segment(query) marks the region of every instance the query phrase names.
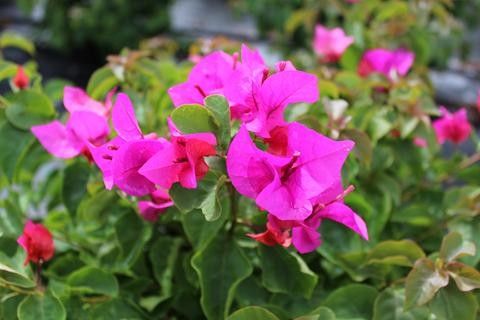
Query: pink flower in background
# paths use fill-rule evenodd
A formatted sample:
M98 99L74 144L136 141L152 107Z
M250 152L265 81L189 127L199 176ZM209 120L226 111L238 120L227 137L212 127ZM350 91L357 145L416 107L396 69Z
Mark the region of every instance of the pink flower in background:
M197 187L197 181L203 178L208 171L208 166L205 161L204 157L216 155L216 137L211 133L182 134L174 125L170 118L169 123L171 134L171 141L161 151L156 154L143 165L139 172L150 181L168 190L174 183L178 182L185 188L193 189Z
M239 193L256 201L257 205L282 220L304 220L311 214L318 197L329 191L332 186L337 185L341 179L341 168L346 157L354 144L350 141L334 141L298 123L291 123L285 127L284 140L283 139L285 153L281 155L275 155L258 149L251 139L244 125L231 143L227 156L227 169L230 179Z
M421 148L425 148L429 146L428 145L427 140L421 137L416 136L416 137L413 138L413 144Z
M236 59L224 52L218 51L210 54L202 58L191 70L186 82L171 87L168 92L175 106L193 103L202 104L205 97L212 94L223 94L223 89L225 85L229 80L232 73L236 66Z
M95 162L103 174L104 182L107 189L111 189L115 185L121 190L130 195L137 196L144 196L152 193L157 190L156 186L137 171L154 155L159 151L167 146L168 142L162 138L157 138L155 134L143 135L136 118L132 103L128 96L123 93L119 93L112 111L112 118L113 126L118 135L116 138L100 146L89 145L90 151Z
M14 77L13 77L12 81L15 86L16 87L21 90L25 89L29 86L29 82L30 80L28 76L25 72L23 67L19 65L17 68L17 71Z
M41 264L49 260L53 257L55 249L52 235L47 228L40 224L36 224L29 220L26 224L23 231L22 235L17 239L17 243L27 252L27 256L23 265L27 265L29 261L33 262L37 264Z
M165 212L167 208L173 206L174 204L167 192L161 189L158 189L150 194L150 201L143 200L138 202L138 206L140 214L144 219L151 222L155 222L161 214Z
M103 104L90 98L82 89L71 87L65 87L64 92L64 105L69 113L69 117L65 126L57 120L51 122L43 125L32 126L31 131L47 151L53 155L60 158L71 158L83 154L90 160L89 144L99 145L105 142L110 131L108 124L108 116L111 100L112 92L108 95L105 103Z
M472 128L468 120L467 113L465 107L452 114L446 108L442 107L440 109L442 116L438 119L433 122L433 126L439 143L442 144L446 141L450 141L454 143L458 144L468 139L472 130Z
M366 51L363 56L359 64L358 73L362 76L367 76L373 73L380 73L393 80L395 76L405 76L412 66L415 57L413 52L403 49L390 50L381 48Z
M316 25L314 37L313 42L313 48L315 52L323 61L328 62L334 62L338 61L348 47L354 42L354 38L346 35L342 28L337 28L329 29L321 25Z

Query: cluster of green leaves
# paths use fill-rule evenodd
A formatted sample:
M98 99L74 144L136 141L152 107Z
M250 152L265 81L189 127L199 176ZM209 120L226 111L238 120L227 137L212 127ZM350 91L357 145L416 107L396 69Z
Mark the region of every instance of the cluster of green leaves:
M52 159L34 140L28 129L33 125L53 119L62 96L62 83L57 80L42 85L34 62L27 63L27 71L32 80L31 88L17 92L9 92L1 97L0 124L0 318L13 319L241 319L442 319L477 319L479 297L470 291L480 286L478 269L480 254L472 249L478 247L480 182L479 166L460 152L446 158L441 155L430 125L430 115L437 114L428 81L416 72L395 82L376 76L361 79L355 72L360 53L352 50L339 63L340 69L320 67L310 70L318 75L322 100L316 104L291 106L287 113L289 120L300 121L324 134L356 141L356 150L347 160L344 177L357 188L345 201L368 222L370 242L328 221L321 222L323 243L316 252L301 256L289 248L264 246L246 237L246 233L264 231L265 215L250 200L239 197L231 186L225 173L225 162L222 156L208 159L210 171L195 190L187 190L178 185L172 187L170 194L175 203L154 225L143 220L137 214L135 201L119 192L105 191L98 170L82 158L63 161ZM165 54L150 50L132 51L126 50L92 75L86 91L100 101L114 86L125 92L133 99L142 130L165 135L167 116L185 133L211 131L218 137L220 156L224 153L236 128L231 126L227 102L220 96L211 96L201 105L187 105L174 109L166 93L168 87L185 79L191 64L175 62ZM26 254L16 243L27 217L38 219L55 235L56 256L43 266L41 287L35 277L35 267L22 265ZM15 72L15 64L0 59L0 75L7 81ZM427 139L429 148L420 148L411 142L416 135ZM341 100L349 106L342 114L335 108ZM9 34L0 44L15 45ZM472 135L477 154L480 145Z

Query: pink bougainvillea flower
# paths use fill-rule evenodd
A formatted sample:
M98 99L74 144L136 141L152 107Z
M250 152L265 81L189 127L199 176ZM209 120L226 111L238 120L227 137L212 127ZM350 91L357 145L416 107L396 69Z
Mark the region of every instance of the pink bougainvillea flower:
M415 56L413 52L404 49L390 50L381 48L369 50L365 52L359 64L358 73L362 76L367 76L372 73L379 73L385 75L388 79L393 79L397 76L405 76L410 69L414 61Z
M429 146L428 145L427 140L421 137L416 136L416 137L413 138L413 144L421 148L425 148Z
M25 72L23 67L19 65L17 68L17 71L14 77L13 76L12 82L15 86L17 88L21 90L22 90L28 87L29 85L29 78L27 74Z
M47 228L40 224L36 224L31 221L27 221L22 234L17 240L17 243L27 252L27 256L23 265L27 265L29 261L37 264L41 264L49 260L53 257L55 249L52 235Z
M433 127L435 131L438 142L441 144L445 143L445 141L450 141L456 144L458 144L468 139L469 136L472 130L472 128L468 120L467 113L465 107L452 114L446 108L442 107L440 108L442 117L434 121L433 122Z
M340 28L329 29L321 25L316 25L315 29L315 33L313 41L313 48L315 52L320 58L323 62L334 62L338 61L345 51L354 41L353 37L347 36L344 31Z
M289 104L302 102L313 103L317 101L319 96L317 77L302 71L297 71L289 61L282 61L276 65L277 73L270 75L257 51L251 51L248 47L242 46L242 66L232 76L224 89L224 93L231 105L232 117L240 119L245 124L247 129L262 137L269 137L269 132L276 127L284 125L284 110Z
M167 91L175 106L192 103L202 104L205 97L212 94L222 94L225 83L229 81L230 76L236 66L236 59L224 52L216 51L202 58L192 69L186 82L173 86Z
M104 143L110 131L108 124L108 115L113 91L108 94L105 104L103 104L90 98L82 89L67 86L64 90L64 103L65 107L69 113L69 117L65 126L56 120L47 124L34 126L31 129L32 132L47 151L53 155L60 158L71 158L83 154L90 160L90 152L88 146L91 144L97 146Z
M334 141L298 123L290 123L281 130L282 134L277 135L283 140L275 145L276 155L258 149L252 141L244 125L231 143L227 156L227 168L228 174L233 184L240 194L256 200L257 205L282 220L303 220L310 216L318 198L341 180L341 168L345 159L354 145L352 141Z
M208 166L203 158L207 156L212 156L216 154L215 146L216 142L215 136L211 133L181 134L170 119L169 124L171 132L171 141L159 152L143 165L139 172L151 181L165 189L169 189L173 183L179 182L183 187L192 189L197 187L197 181L203 178L208 171Z
M139 211L141 216L148 221L155 222L161 214L165 212L167 208L173 206L173 202L167 192L161 189L158 189L150 194L151 201L147 201L143 200L138 202Z
M77 111L87 111L92 112L104 117L108 115L112 106L112 98L115 90L110 91L107 95L106 99L104 103L97 101L88 96L88 94L82 89L77 87L65 86L64 91L63 101L66 109L71 114Z
M156 153L169 144L165 139L156 137L156 135L143 135L136 118L132 103L128 96L123 93L119 93L112 110L112 120L113 126L118 135L116 138L98 147L89 144L90 151L95 162L102 172L105 185L110 190L114 185L131 196L144 196L150 194L156 190L156 186L137 171Z
M340 186L335 192L340 192L333 198L333 192L322 200L328 199L328 203L319 203L314 206L314 211L306 220L281 220L270 214L268 215L267 230L259 234L247 234L252 238L260 242L270 246L279 244L287 248L291 243L301 253L307 253L312 251L321 245L321 237L318 229L321 223L322 219L329 219L342 224L351 229L365 239L368 240L368 235L367 228L363 220L347 206L343 202L344 196L354 189L350 187L343 191Z

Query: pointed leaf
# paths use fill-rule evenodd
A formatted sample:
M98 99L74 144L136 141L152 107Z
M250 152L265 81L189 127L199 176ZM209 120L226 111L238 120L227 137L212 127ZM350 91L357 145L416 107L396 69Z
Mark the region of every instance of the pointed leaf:
M459 290L464 291L471 291L475 289L480 288L480 272L474 268L459 262L452 262L448 264L446 268L456 283Z
M464 242L460 233L456 232L451 232L446 235L443 239L440 251L439 257L445 261L445 262L449 262L456 259L466 255L471 255L471 256L475 255L475 247L473 243L469 242Z
M175 238L163 236L158 238L152 247L149 252L149 257L152 264L154 275L161 288L161 299L163 300L171 296L173 283L172 281L175 270L174 269L182 242L183 242L181 238ZM161 300L157 301L161 303Z
M318 278L308 267L303 260L294 253L288 251L284 248L280 246L271 247L263 245L259 245L259 255L262 272L262 283L269 291L290 294L301 295L308 299L312 294L314 288L318 280Z
M78 207L82 199L86 193L86 189L89 176L90 172L90 166L85 162L80 160L72 163L65 168L64 173L62 187L62 196L65 206L71 215L75 215Z
M409 311L404 311L404 305L405 295L403 289L395 290L391 288L387 288L382 292L378 295L375 301L374 308L373 320L421 320L419 319L427 320L430 313L426 307L415 308Z
M87 92L90 97L96 100L100 100L104 98L107 94L112 89L119 84L119 81L112 71L110 67L106 66L99 69L94 72L90 78L87 87Z
M173 121L177 127L180 131L187 134L191 133L212 132L216 132L218 127L215 123L213 114L206 108L200 105L195 105L183 105L173 110L171 117Z
M249 306L251 307L246 307L238 310L236 311L227 318L227 320L279 320L279 318L272 313L266 309L260 307L254 306Z
M389 241L384 241L376 245L370 252L367 259L368 263L377 263L394 265L407 266L413 266L413 265L417 259L425 257L425 254L421 248L414 242L410 240L387 240Z
M54 106L48 97L42 93L32 90L23 90L13 95L8 99L9 103L6 110L6 116L10 123L19 129L28 130L34 125L42 124L48 122L54 118L55 114Z
M17 311L17 315L20 320L61 320L66 319L66 312L64 307L60 300L48 291L42 295L30 295L25 298L20 304Z
M119 288L117 280L114 275L103 270L95 267L86 266L74 272L67 278L67 283L73 291L77 291L81 293L92 294L98 294L110 296L117 296Z
M219 95L213 95L206 97L204 103L206 108L211 111L212 114L218 127L217 133L218 143L221 148L225 151L228 147L230 140L231 136L230 115L230 108L227 100L223 96Z
M192 264L199 277L201 289L201 304L205 315L209 320L220 319L225 319L229 313L229 309L232 303L236 288L241 281L246 278L252 273L253 269L249 261L233 239L228 235L223 234L218 236L212 241L202 250L196 253L192 259Z
M439 289L446 286L449 280L448 274L436 270L434 263L430 260L426 258L422 258L416 262L413 268L407 276L406 281L405 294L406 292L405 308L408 309L415 306L420 306L431 300Z
M336 290L328 296L323 305L333 310L338 318L356 318L371 319L374 302L377 295L377 290L371 286L360 284L352 284L340 288Z
M478 303L474 293L467 293L459 291L453 283L447 287L440 290L430 304L430 308L431 310L438 320L450 320L454 319L471 320L477 319Z

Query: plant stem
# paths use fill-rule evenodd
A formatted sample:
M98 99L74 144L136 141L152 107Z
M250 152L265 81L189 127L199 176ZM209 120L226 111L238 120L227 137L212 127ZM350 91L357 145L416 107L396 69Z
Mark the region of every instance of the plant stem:
M40 291L44 291L44 289L41 277L42 267L43 262L44 261L40 260L37 265L36 270L35 276L37 285L37 289Z
M230 232L232 235L236 226L238 213L238 195L235 189L232 184L229 184L230 201L231 207L231 223Z

